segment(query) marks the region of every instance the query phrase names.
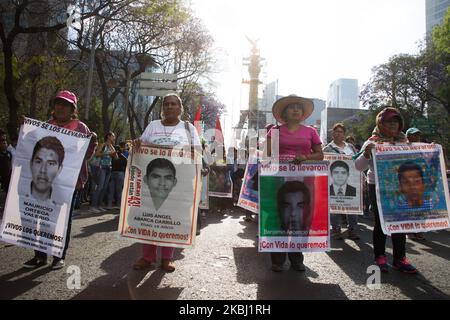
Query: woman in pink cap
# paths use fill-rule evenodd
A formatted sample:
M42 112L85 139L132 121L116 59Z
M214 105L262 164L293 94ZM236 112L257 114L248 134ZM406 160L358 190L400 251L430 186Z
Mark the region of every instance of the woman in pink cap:
M78 194L82 189L87 181L88 174L87 167L87 162L91 157L97 145L97 141L95 133L91 132L87 125L77 119L77 98L75 94L69 91L65 90L59 92L53 100L52 118L47 122L53 125L61 127L70 130L92 135L92 137L81 168L72 200L71 208L69 214L66 239L64 250L61 258L53 257L52 269L59 269L63 268L65 264L64 261L68 247L70 238L72 213L74 208L75 200ZM33 269L47 264L47 256L45 253L35 250L35 257L23 264L25 268Z
M385 253L386 237L382 230L378 210L375 185L374 165L371 152L375 145L379 143L406 143L407 139L405 135L402 131L404 122L398 110L392 107L386 107L376 116L376 126L372 133L372 135L364 144L361 148L362 152L355 161L355 167L361 171L368 169L367 177L369 188L369 196L371 205L375 218L375 224L373 232L373 242L375 262L379 267L382 272L388 272L388 266ZM417 273L417 269L409 262L405 255L406 234L395 233L391 235L393 247L393 267L403 272L413 274Z

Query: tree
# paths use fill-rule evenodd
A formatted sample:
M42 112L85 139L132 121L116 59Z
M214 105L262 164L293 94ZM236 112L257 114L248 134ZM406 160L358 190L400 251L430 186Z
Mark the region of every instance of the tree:
M376 66L372 69L372 76L369 82L362 87L361 98L363 105L374 111L380 110L384 105L390 105L398 108L405 119L405 129L412 124L417 123L417 119L425 118L431 126L427 138L443 145L448 149L450 145L450 135L447 129L450 124L449 118L450 112L450 74L447 70L449 63L448 43L450 35L449 13L441 26L436 27L433 33L433 41L428 43L427 46L421 46L420 54L414 55L402 54L391 57L387 63Z
M442 23L434 28L432 34L432 43L436 54L438 59L442 62L448 75L450 75L450 40L449 42L450 36L450 8L448 8L446 14L443 19Z
M142 0L131 6L116 6L112 8L106 8L101 12L94 38L98 38L95 50L95 69L100 89L100 97L102 104L101 110L104 132L109 131L111 123L110 108L119 96L124 97L128 79L132 82L128 105L128 114L124 114L125 107L121 109L122 116L129 119L131 136L141 133L147 123L142 123L142 119L148 120L158 99L154 99L150 107L140 113L135 102L136 95L135 80L140 74L151 67L153 71L175 73L180 80L187 79L191 80L206 70L202 58L209 47L205 42L199 43L198 39L204 37L195 23L191 12L183 6L182 2L174 0ZM93 21L85 21L77 31L78 35L76 40L69 41L85 54L90 53L90 44L86 39L90 38L91 29L95 29ZM168 53L176 48L179 53L169 57ZM170 65L174 61L178 63Z
M200 22L185 5L185 1L175 0L68 0L64 1L46 0L12 0L0 3L0 35L2 47L0 68L1 90L5 95L0 94L0 100L5 99L7 103L8 129L12 134L17 128L16 120L19 112L40 118L48 114L51 99L58 90L66 88L75 92L79 98L79 114L84 114L85 109L81 93L87 90L85 84L91 47L94 42L94 54L93 105L89 119L83 119L93 129L105 133L113 129L135 137L143 131L160 99L156 97L143 99L138 94L136 77L145 71L177 73L180 94L184 102L190 99L202 76L209 72L212 60L210 54L211 38ZM71 32L67 32L66 25L67 16L66 11L69 4L74 4L80 11L78 22L72 26ZM129 108L125 108L127 83L131 84L128 99ZM52 44L36 50L41 43ZM129 122L129 130L123 126Z
M25 47L27 39L33 36L45 34L51 35L67 27L66 21L67 17L66 13L68 6L74 1L29 0L11 1L2 1L0 5L0 36L2 48L3 68L3 91L7 100L9 116L8 117L7 129L10 135L16 133L17 125L17 118L20 105L17 95L18 82L14 72L14 62L17 57L17 52ZM79 18L83 20L96 15L104 6L117 1L111 1L99 0L96 11L86 12ZM35 67L34 72L35 80L39 75L40 69Z
M371 70L373 74L368 84L364 85L361 94L361 98L363 105L372 109L377 109L384 105L390 105L397 108L403 109L407 118L423 115L426 111L426 105L429 100L429 95L426 90L427 84L427 77L426 68L423 67L422 60L424 57L404 54L391 57L387 63L376 66Z

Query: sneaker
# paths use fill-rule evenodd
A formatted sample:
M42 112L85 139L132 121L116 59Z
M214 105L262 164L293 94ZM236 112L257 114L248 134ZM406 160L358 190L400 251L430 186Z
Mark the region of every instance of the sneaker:
M38 268L47 264L47 260L43 260L37 257L35 257L30 260L24 263L23 266L25 268L29 269L33 269Z
M375 264L379 267L381 272L387 273L388 271L388 266L386 257L383 255L379 255L375 260Z
M271 270L275 272L282 272L283 270L283 266L281 265L276 264L272 264Z
M334 227L331 231L331 238L335 240L343 240L342 234L340 229L335 229Z
M58 258L54 258L52 263L51 268L53 270L57 270L63 268L65 265L65 263L63 259Z
M148 268L152 266L152 263L148 261L143 258L140 258L139 260L134 263L133 268L135 270L142 270Z
M174 262L168 259L162 259L162 263L161 265L162 269L168 272L172 272L175 271L175 266Z
M393 266L393 268L399 271L411 274L416 274L418 271L408 260L405 256L404 258L400 260L394 261Z
M98 208L93 207L89 209L89 212L94 213L98 213L103 212Z
M302 263L298 263L300 264L291 264L292 269L294 269L296 271L302 272L306 270L306 268L304 264Z
M353 229L349 229L348 232L348 238L352 240L359 240L360 238L357 231Z

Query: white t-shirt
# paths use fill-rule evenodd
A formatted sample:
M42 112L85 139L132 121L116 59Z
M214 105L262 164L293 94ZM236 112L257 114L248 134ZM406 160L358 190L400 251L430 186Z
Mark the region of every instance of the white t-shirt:
M160 120L155 120L150 122L141 137L141 141L145 144L151 144L171 146L180 145L189 145L191 141L186 130L184 121L180 121L176 126L164 126ZM192 140L194 145L200 146L200 140L196 130L194 126L190 123L188 123L189 128L191 133Z
M347 155L353 155L355 154L354 150L348 143L344 142L345 145L344 148L342 148L338 146L332 140L331 145L334 147L344 154Z

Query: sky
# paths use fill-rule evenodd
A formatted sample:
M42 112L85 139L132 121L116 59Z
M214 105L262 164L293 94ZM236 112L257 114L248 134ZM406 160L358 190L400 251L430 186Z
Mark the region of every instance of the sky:
M261 81L267 83L278 80L278 95L295 94L306 97L326 100L329 86L337 78L348 78L357 79L360 87L370 80L371 70L374 66L387 62L392 55L403 53L413 54L418 52L418 43L425 37L425 0L271 0L191 0L191 6L196 16L200 18L215 41L214 56L217 61L212 85L220 101L227 105L227 112L221 118L223 129L228 130L239 121L239 110L248 108L248 85L241 83L243 79L249 79L247 67L242 64L242 59L250 55L250 44L245 37L257 40L261 56L265 59L260 77ZM264 86L259 86L260 97Z

